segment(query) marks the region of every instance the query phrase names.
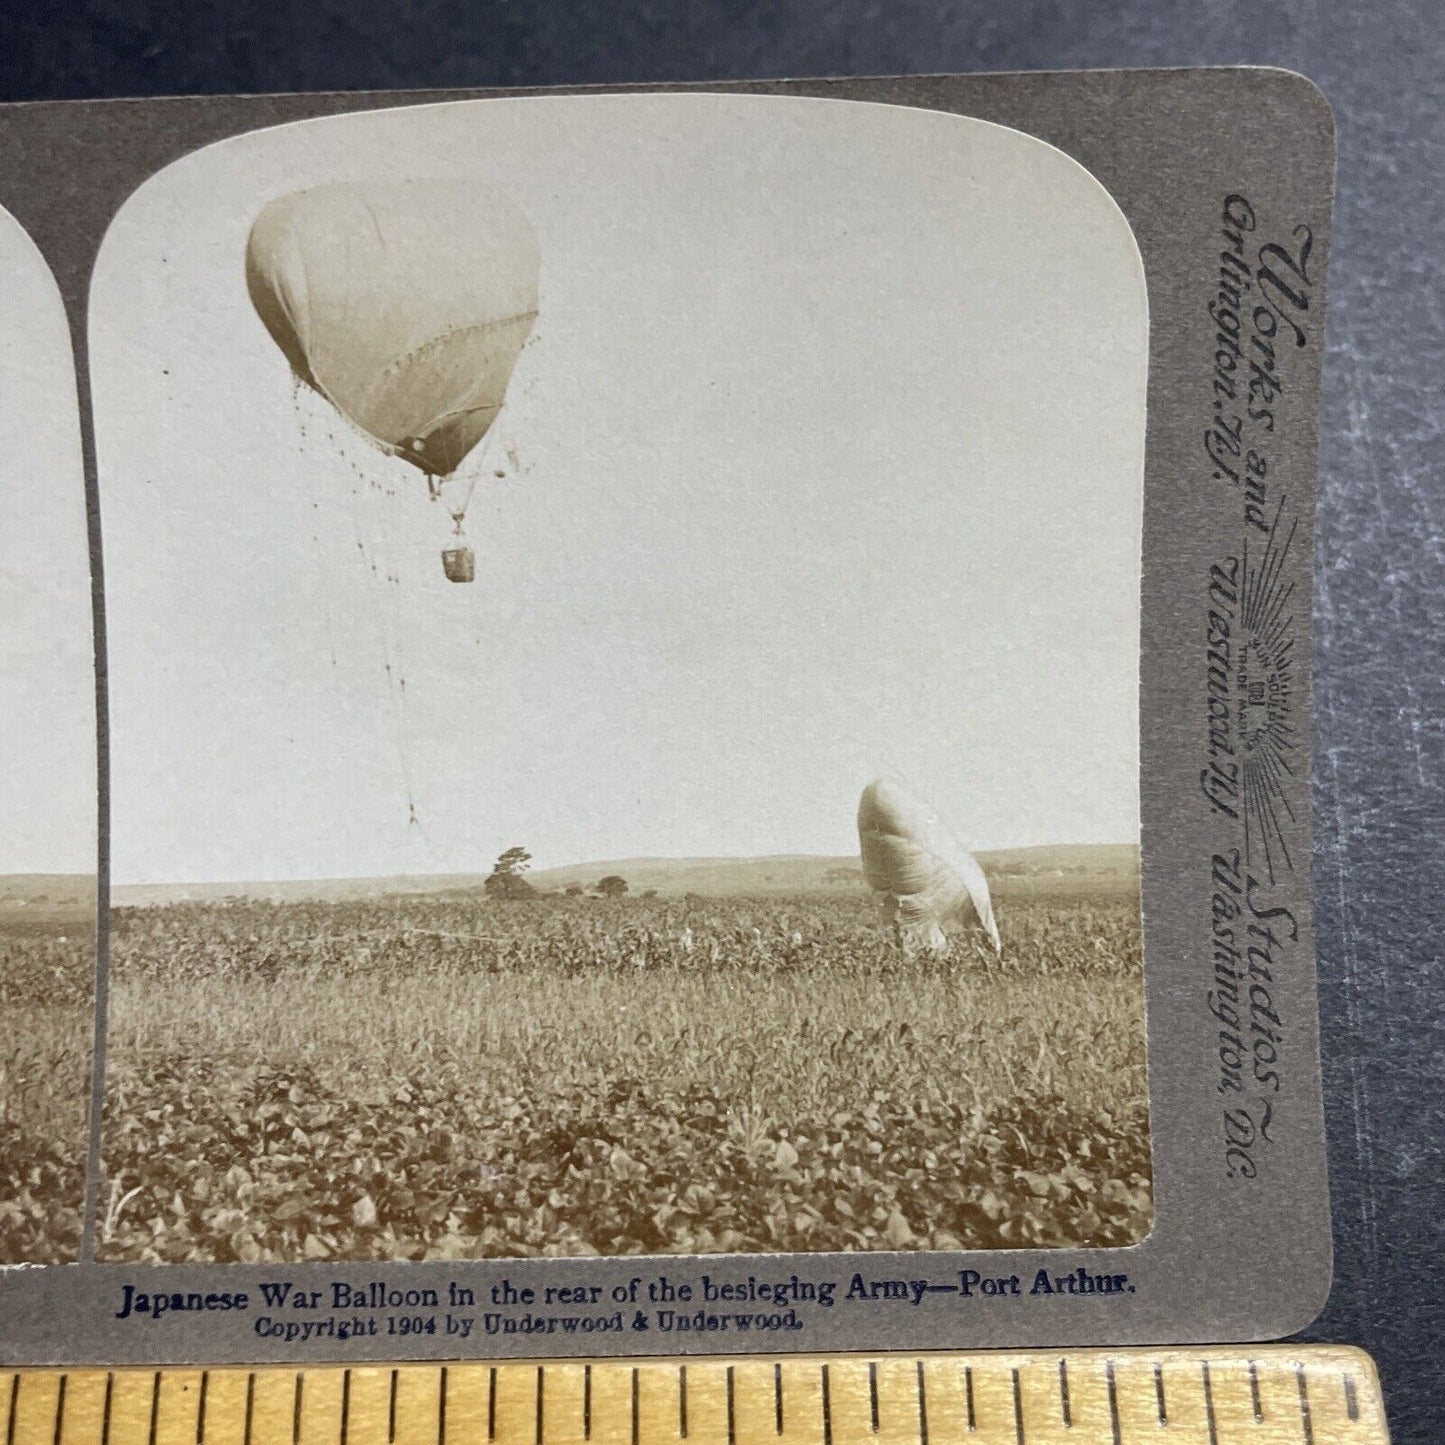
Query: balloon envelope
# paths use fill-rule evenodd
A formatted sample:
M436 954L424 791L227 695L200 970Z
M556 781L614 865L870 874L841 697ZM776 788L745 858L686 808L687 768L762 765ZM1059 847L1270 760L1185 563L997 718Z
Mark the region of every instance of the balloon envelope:
M540 265L536 236L523 210L491 190L447 181L418 180L393 184L339 183L300 191L268 202L251 226L246 255L247 286L255 311L297 375L378 444L432 476L448 476L486 433L502 406L509 379L537 315Z
M866 880L873 889L884 895L885 906L900 925L940 953L948 944L941 922L969 903L997 952L1001 947L985 874L978 863L934 812L895 783L878 778L863 789L858 811L860 854Z

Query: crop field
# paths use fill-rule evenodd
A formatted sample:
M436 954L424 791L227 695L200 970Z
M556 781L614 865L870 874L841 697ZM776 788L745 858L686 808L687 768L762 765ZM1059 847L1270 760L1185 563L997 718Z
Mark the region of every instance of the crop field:
M83 915L72 924L22 928L0 927L0 1264L65 1262L76 1258L80 1239L90 1085L94 956L91 919Z
M116 909L112 916L112 983L98 1252L108 1260L412 1259L621 1253L1116 1245L1142 1239L1152 1216L1138 893L1075 884L1054 894L1038 886L996 896L1003 958L960 936L948 958L906 957L861 888L801 896L484 899L478 892L317 902L208 901Z

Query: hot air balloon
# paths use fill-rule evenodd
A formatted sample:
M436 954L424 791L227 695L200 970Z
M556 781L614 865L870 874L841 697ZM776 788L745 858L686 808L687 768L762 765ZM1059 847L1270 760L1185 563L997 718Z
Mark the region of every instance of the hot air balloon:
M246 280L253 308L297 376L385 452L405 460L425 475L433 498L483 438L500 412L512 372L537 316L540 263L536 235L520 207L486 188L438 179L390 183L337 183L299 191L268 202L252 224L246 251ZM459 506L449 506L458 539L442 556L449 580L471 582L475 558L461 539L468 494Z
M972 910L997 952L1002 949L985 876L977 861L934 812L895 783L878 778L864 788L857 811L862 868L868 884L883 896L884 908L906 942L922 944L935 953L945 952L949 943L942 925L947 919Z

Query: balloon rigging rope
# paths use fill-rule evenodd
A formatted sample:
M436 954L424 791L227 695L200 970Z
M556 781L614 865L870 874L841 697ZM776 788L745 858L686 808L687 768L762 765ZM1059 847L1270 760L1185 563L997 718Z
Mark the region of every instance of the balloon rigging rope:
M476 487L479 475L479 470L474 470L467 489L466 495L459 508L451 511L451 515L456 526L457 536L461 535L466 513L471 503Z
M455 524L456 536L461 537L466 514L471 503L479 479L487 463L487 458L495 432L495 423L483 437L477 450L465 496L460 506L454 509L447 508Z

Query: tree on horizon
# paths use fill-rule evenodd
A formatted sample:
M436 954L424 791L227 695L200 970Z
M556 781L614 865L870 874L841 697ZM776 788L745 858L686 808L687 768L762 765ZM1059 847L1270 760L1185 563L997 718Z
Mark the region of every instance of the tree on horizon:
M498 857L491 873L484 882L484 889L488 896L511 899L533 896L537 891L524 877L533 857L523 846L515 845L508 848Z

